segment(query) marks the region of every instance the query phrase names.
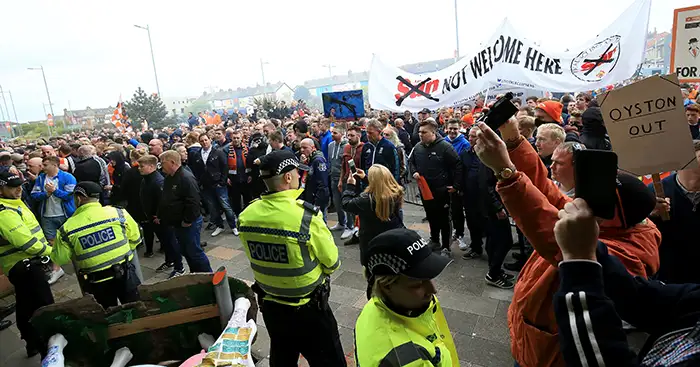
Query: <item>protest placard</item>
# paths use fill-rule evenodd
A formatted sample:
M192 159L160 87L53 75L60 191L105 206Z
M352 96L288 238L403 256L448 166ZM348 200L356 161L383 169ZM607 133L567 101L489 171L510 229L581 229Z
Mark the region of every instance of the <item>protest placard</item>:
M619 168L639 176L667 171L682 170L692 164L696 166L692 138L686 121L682 97L677 76L672 74L665 76L653 76L625 87L613 90L598 97L598 100L608 133L615 151L618 155Z
M700 5L688 7L674 10L674 19L672 31L671 56L671 71L678 73L680 82L700 82Z

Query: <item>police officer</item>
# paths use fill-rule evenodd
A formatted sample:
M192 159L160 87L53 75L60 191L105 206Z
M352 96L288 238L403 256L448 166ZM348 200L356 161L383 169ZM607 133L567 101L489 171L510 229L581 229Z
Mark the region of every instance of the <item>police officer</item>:
M428 366L439 367L459 366L459 358L444 313L436 296L434 280L453 260L432 252L427 241L414 231L404 228L388 230L374 238L368 245L366 255L368 259L365 274L370 286L369 290L371 297L357 319L355 329L355 351L357 366L408 367Z
M0 175L0 265L15 289L17 326L26 344L27 357L35 356L40 351L43 357L46 352L46 344L41 342L29 322L32 315L38 308L54 303L50 287L45 276L44 266L50 261L51 249L36 218L26 205L21 201L22 189L22 181L18 175L5 170Z
M59 230L51 257L56 264L63 264L73 260L80 280L86 292L94 296L97 302L105 308L118 305L117 299L123 304L136 301L140 298L137 287L140 283L134 266L131 262L134 256L134 249L142 242L138 225L124 209L108 206L104 207L98 202L103 189L97 184L90 181L82 181L75 186L74 197L77 209Z
M340 266L337 247L317 207L302 200L297 200L301 193L297 168L307 170L290 151L280 149L261 158L260 175L269 191L253 202L239 216L239 233L256 279L252 289L257 293L263 317L271 339L270 363L271 367L284 366L296 366L301 352L312 367L319 366L327 367L346 366L335 318L328 304L330 289L330 274Z
M300 142L300 147L302 162L307 163L309 167L308 175L305 184L304 194L302 198L306 201L320 208L323 213L323 220L326 221L326 210L329 204L329 198L330 194L329 187L329 180L328 163L322 152L316 149L314 142L311 138L305 138Z

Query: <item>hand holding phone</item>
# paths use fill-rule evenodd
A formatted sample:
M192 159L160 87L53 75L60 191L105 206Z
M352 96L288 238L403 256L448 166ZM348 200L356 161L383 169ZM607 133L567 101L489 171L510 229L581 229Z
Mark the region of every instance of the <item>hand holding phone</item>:
M575 192L576 198L584 199L593 212L594 216L605 219L613 219L618 200L617 193L617 172L618 158L615 152L602 150L590 150L575 147L573 156L574 164Z
M357 169L356 168L354 161L354 160L350 159L352 160L348 160L348 163L347 161L350 170L352 174L355 174Z

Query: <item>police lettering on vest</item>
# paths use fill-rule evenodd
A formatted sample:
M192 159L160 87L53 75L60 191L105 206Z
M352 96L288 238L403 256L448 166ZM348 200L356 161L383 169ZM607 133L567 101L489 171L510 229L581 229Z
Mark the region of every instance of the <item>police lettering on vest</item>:
M116 237L114 232L111 227L102 230L79 237L79 241L83 249L87 249L107 242L115 239Z
M414 251L418 251L419 250L427 245L427 241L426 240L421 238L420 240L415 242L411 245L407 247L407 249L411 255L412 255Z
M284 244L266 243L262 242L248 241L249 248L251 257L256 260L270 262L288 264L289 262L286 245Z

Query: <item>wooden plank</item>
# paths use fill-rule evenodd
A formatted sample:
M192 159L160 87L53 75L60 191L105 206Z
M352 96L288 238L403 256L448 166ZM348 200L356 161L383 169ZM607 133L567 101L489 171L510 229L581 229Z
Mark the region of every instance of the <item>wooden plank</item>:
M663 187L659 173L654 173L652 174L653 186L655 191L656 197L662 198L666 198ZM662 220L666 221L670 220L670 216L669 212L664 210L659 213Z
M157 315L149 316L133 320L131 323L121 323L108 326L108 339L112 339L154 330L165 328L176 325L218 317L219 313L217 304L210 304Z

